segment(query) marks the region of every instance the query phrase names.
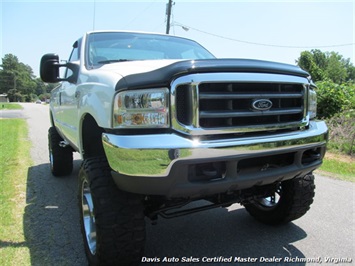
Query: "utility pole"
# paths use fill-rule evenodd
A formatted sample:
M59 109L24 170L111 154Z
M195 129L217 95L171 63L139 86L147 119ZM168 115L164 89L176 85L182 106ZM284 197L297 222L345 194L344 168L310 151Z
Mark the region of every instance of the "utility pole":
M173 1L171 0L169 0L168 4L167 5L166 13L167 17L166 33L167 34L169 34L170 28L170 23L171 13L172 5Z

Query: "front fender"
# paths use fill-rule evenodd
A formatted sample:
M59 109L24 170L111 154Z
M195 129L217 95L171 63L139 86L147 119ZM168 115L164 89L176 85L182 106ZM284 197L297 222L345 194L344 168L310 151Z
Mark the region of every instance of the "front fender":
M95 85L86 84L86 86L78 88L78 93L82 96L79 102L79 106L81 121L86 114L90 114L94 118L96 122L100 127L107 128L111 127L112 115L112 100L114 96L113 88L103 84L93 84Z
M78 87L78 94L81 95L80 99L78 103L79 119L79 127L77 139L79 140L80 145L79 149L81 154L83 150L83 143L82 139L83 133L83 123L86 116L89 115L93 118L99 127L104 128L111 128L112 118L112 100L114 96L113 88L103 84L87 84L84 86Z

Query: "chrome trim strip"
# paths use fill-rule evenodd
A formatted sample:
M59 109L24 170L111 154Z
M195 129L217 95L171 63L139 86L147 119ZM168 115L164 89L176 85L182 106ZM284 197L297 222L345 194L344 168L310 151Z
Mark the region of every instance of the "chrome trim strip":
M304 110L297 108L292 108L294 109L283 110L283 109L271 111L272 110L262 111L246 112L240 111L242 112L237 111L233 112L221 112L205 111L201 111L200 114L200 118L221 118L226 116L231 117L242 117L255 116L257 112L261 115L263 114L267 115L272 115L293 114L297 114L302 112Z
M198 86L197 82L196 84L194 83L192 87L192 108L193 108L192 112L193 116L192 123L196 128L199 128L199 93ZM175 108L174 110L176 110Z
M269 98L284 98L282 99L291 98L302 98L303 95L301 93L285 94L260 94L262 95L256 94L236 94L232 93L228 94L224 94L204 93L200 93L200 99L252 99L256 97Z
M236 157L242 155L248 155L259 154L263 152L291 151L292 149L317 147L326 144L328 133L327 125L323 121L318 122L312 121L308 130L301 131L297 131L290 133L276 134L268 136L250 137L237 137L225 139L204 141L196 137L192 139L187 138L174 134L134 135L116 135L104 133L102 138L105 151L110 165L113 170L122 174L130 176L167 176L172 166L176 163L180 161L192 160L217 159Z

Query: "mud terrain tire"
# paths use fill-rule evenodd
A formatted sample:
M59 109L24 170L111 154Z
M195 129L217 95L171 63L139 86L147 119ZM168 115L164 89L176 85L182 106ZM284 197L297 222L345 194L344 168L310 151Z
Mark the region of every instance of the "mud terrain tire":
M139 265L142 256L144 251L145 237L145 230L144 211L142 201L142 196L122 191L117 188L111 176L111 170L105 157L88 158L83 161L79 174L79 197L80 221L84 242L85 251L90 265Z
M268 224L275 225L288 223L301 217L310 209L310 205L313 203L313 199L315 194L314 175L311 173L304 176L281 182L278 187L274 195L266 198L261 198L245 204L246 210L255 218L261 222Z

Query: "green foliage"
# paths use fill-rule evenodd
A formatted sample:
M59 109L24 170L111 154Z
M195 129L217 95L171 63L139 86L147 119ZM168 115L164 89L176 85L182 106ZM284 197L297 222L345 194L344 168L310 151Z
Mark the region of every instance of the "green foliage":
M323 60L321 56L319 54L319 59L316 60L316 59L313 53L308 51L303 51L305 52L302 52L300 57L297 62L300 67L310 73L311 76L314 81L318 81L323 79L324 77L324 72L320 66L320 65L325 64L326 64ZM317 61L318 60L319 60L318 64Z
M309 51L303 51L297 61L298 65L305 70L308 71L317 85L317 115L319 118L326 119L329 128L330 136L328 147L331 150L351 155L355 155L355 146L354 148L355 139L355 68L350 61L350 59L346 59L342 56L335 52L324 52L316 49Z
M325 76L334 82L340 84L346 81L347 81L347 77L348 75L346 67L343 59L342 56L334 52L330 52L332 53L328 54L327 63L325 70Z
M329 138L328 149L337 152L350 155L355 155L355 84L352 82L345 83L340 85L329 81L324 81L320 82L317 82L317 93L318 97L317 114L319 118L325 118L329 129Z
M353 80L355 80L355 67L350 63L350 59L344 59L343 56L335 52L323 52L317 49L309 51L303 51L300 56L300 58L296 61L298 65L303 69L309 72L315 82L323 80L329 80L335 83L341 84L341 83Z
M48 99L50 99L50 93L44 93L39 95L38 96L38 97L40 100L44 102L45 101Z
M317 114L319 118L329 118L344 111L355 110L355 84L351 82L345 83L340 85L331 81L327 80L328 81L320 81L316 83L317 87Z
M19 61L15 55L10 54L6 54L2 60L0 72L0 93L4 93L8 94L9 100L13 102L21 102L25 101L27 102L34 101L38 95L48 92L47 85L41 81L41 79L35 77L31 67Z

